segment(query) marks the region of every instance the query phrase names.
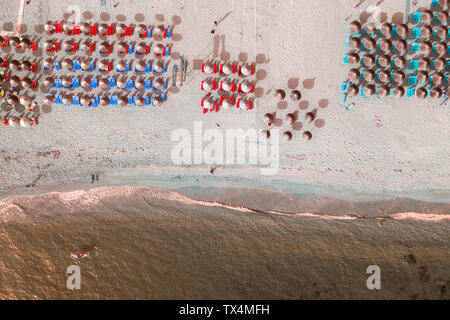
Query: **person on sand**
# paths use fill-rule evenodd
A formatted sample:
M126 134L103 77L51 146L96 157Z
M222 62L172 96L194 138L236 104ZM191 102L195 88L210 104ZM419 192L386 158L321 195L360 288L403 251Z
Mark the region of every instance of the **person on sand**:
M95 176L94 174L91 174L91 184L95 183L94 182Z
M99 175L97 174L96 173L96 178L95 176L97 183L98 181Z
M210 170L210 175L212 175L216 172L214 171L219 167L211 167Z

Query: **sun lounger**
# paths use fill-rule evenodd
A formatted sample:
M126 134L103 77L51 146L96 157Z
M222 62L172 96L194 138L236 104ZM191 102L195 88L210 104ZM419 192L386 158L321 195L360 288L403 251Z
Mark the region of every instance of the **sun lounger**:
M129 103L130 105L134 103L132 102L134 101L133 96L129 96L128 99L129 99Z
M418 82L417 76L409 76L407 80L407 84L410 85L416 85Z
M111 106L112 105L117 105L118 103L118 96L116 95L111 95L113 96L109 96Z
M55 95L55 102L56 104L60 104L64 103L62 101L62 95Z
M412 15L412 22L413 22L417 23L422 21L422 12L414 12Z
M348 58L348 54L347 53L344 57L344 64L349 64Z
M59 62L56 61L54 62L56 71L59 71L60 69L60 67Z
M133 89L134 85L133 86L133 81L132 79L128 79L127 82L126 89L129 90Z
M62 80L60 79L55 79L55 88L58 89L62 89Z
M146 90L150 90L152 88L151 85L151 80L147 79L143 80L145 81L145 85L144 89Z
M411 53L412 51L414 53L419 52L420 48L420 44L418 43L412 43L411 48Z
M408 98L414 96L415 94L415 87L412 87L408 89L407 92L407 96Z
M144 73L150 73L152 71L151 64L152 63L148 62L146 64L146 70L145 68Z
M109 88L114 88L115 86L115 80L116 79L112 78L107 79L109 80Z
M409 69L418 69L419 65L418 60L416 59L412 60L410 60L409 67Z
M132 44L128 44L128 54L132 54L133 50L133 48Z

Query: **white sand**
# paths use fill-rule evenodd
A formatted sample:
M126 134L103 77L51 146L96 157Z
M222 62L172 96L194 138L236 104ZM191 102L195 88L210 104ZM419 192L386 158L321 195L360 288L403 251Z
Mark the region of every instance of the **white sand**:
M313 139L308 143L301 138L301 131L294 131L294 140L281 143L281 169L275 179L283 178L298 182L333 186L366 192L413 191L431 189L450 189L450 152L449 109L438 107L439 101L412 98L354 99L356 106L348 112L339 104L341 97L340 87L349 68L341 62L346 51L347 24L343 21L351 14L349 22L377 0L367 1L357 9L353 9L353 2L345 0L233 1L170 1L158 2L138 0L132 1L108 1L108 8L100 8L100 1L62 1L48 0L25 5L24 22L28 30L25 34L37 35L34 26L50 20L62 19L65 8L76 2L81 8L81 12L90 11L99 23L101 12L110 12L112 23L120 13L127 16L127 23L136 23L135 14L145 14L145 24L156 24L156 15L163 14L165 24L172 24L172 16L180 16L182 21L173 32L182 36L181 41L175 41L172 52L183 54L189 62L187 83L176 93L168 93L168 100L161 108L143 107L99 107L94 110L54 104L41 115L39 125L33 129L0 127L0 185L4 194L13 188L22 187L43 174L37 185L89 181L91 173L100 173L101 177L114 176L114 172L136 167L142 174L171 176L182 175L208 174L208 165L181 168L170 163L170 151L173 145L170 141L171 132L177 128L193 129L193 121L202 119L204 128L213 128L218 121L222 128L265 128L263 114L276 111L277 104L272 92L279 88L288 89L288 79L299 78L299 88L303 95L302 101L309 101L309 111L318 108L318 118L326 120L323 128L316 128L312 125L304 125L312 129ZM231 10L231 14L218 27L215 35L224 37L225 49L234 61L242 51L248 54L248 61L253 62L259 54L264 54L268 62L257 66L257 70L265 69L268 77L256 85L265 91L253 111L224 111L202 115L200 106L202 73L193 69L195 60L214 57L214 36L210 32L214 21L222 18ZM217 175L258 176L258 168L230 168L217 170ZM387 12L389 21L395 12L404 12L404 1L385 0L380 6L382 12ZM289 108L278 113L282 119L289 112L299 110L302 118L305 112L289 101ZM380 129L374 126L374 114L382 115L383 125ZM306 79L315 79L313 89L304 89L302 85ZM330 102L326 108L317 107L320 99L326 99ZM167 78L172 76L173 60L168 68ZM17 16L17 8L10 8L12 18ZM40 92L37 100L42 101L44 93ZM118 2L119 6L114 10L111 4ZM281 131L290 127L284 122Z

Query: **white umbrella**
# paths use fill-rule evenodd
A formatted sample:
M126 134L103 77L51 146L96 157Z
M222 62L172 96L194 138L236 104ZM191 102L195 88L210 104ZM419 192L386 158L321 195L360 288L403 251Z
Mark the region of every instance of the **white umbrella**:
M283 139L286 141L290 141L292 138L292 133L288 131L287 131L283 133Z
M205 80L203 84L204 89L207 90L212 90L213 86L213 84L211 80Z
M224 64L222 68L222 72L226 75L230 75L232 73L232 69L230 65L228 64Z
M31 102L31 97L30 97L27 95L24 95L20 96L19 100L22 105L26 106L30 104Z
M20 120L20 125L23 127L30 127L32 126L32 122L31 119L23 117L21 117Z
M251 85L250 83L246 81L247 82L242 83L241 88L242 91L246 93L250 92L251 90Z
M20 118L16 116L14 116L9 119L9 126L13 127L17 127L20 126Z
M249 76L251 74L251 70L252 71L250 66L246 65L244 65L243 67L242 65L241 71L242 75L247 76Z
M222 83L222 87L225 91L229 91L232 90L233 84L231 81L232 80L227 80Z
M231 109L233 106L233 104L231 100L229 99L225 99L222 103L222 107L224 107L224 109Z
M206 108L210 108L214 106L214 103L211 98L206 99L204 101L204 105Z

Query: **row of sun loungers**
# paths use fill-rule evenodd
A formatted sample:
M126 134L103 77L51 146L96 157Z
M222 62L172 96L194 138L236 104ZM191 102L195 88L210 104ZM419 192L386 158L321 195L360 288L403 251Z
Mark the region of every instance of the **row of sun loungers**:
M220 73L225 75L225 73L223 71L224 64L214 64L213 67L213 72L211 72L211 74L215 74ZM245 76L241 71L242 67L243 66L238 66L235 64L234 64L230 67L232 67L232 74L236 74L236 73L240 76L246 77ZM208 73L205 69L206 64L204 62L202 65L202 73ZM254 75L255 73L255 69L253 65L251 65L251 71L250 75Z
M13 117L9 119L3 119L3 117L0 117L0 126L4 126L17 127L21 126L24 127L33 127L37 125L37 120L36 118L18 117Z
M201 90L204 91L214 91L218 89L219 89L226 92L235 92L237 87L237 89L238 93L250 94L254 92L254 83L251 84L251 88L250 91L246 92L242 90L242 83L235 84L237 83L233 82L232 86L230 90L226 90L224 87L224 81L220 81L218 86L218 82L215 80L211 82L213 82L213 87L210 89L205 88L205 81L201 81Z
M125 90L130 90L134 89L141 90L149 90L153 89L155 91L165 91L167 88L167 79L162 79L164 83L163 88L159 89L154 86L152 88L152 83L150 79L144 79L145 87L140 89L136 85L137 81L131 79L127 79L125 88L119 87L119 84L116 84L116 78L108 78L109 84L109 89L115 88ZM47 88L52 89L63 89L78 88L80 87L79 78L72 78L72 84L68 86L63 86L62 79L55 79L55 84L51 86L47 86ZM90 89L94 89L98 87L98 81L96 78L91 79Z
M161 72L158 72L155 68L155 61L153 65L149 62L146 63L146 68L142 71L138 70L136 66L133 72L138 73L151 73L151 72L159 74L164 74L167 70L167 64L163 62L163 68ZM95 70L95 65L93 61L90 62L90 68L82 68L79 60L73 60L73 71L89 71L91 72ZM116 65L116 72L122 73L123 72L130 72L130 63L127 61L126 70L122 71ZM59 62L55 60L54 64L54 71L61 71L61 66ZM99 72L110 72L112 69L111 63L109 61L107 69L103 69L99 68ZM44 65L44 70L48 71L53 70L53 68L48 68Z
M155 100L157 98L161 98L164 103L166 99L164 92L160 94L155 96L128 96L128 104L136 106L136 99L140 97L144 97L145 101L144 105L147 106L151 104L156 107ZM72 96L72 104L64 104L62 95L55 95L55 104L62 104L68 106L74 105L75 106L82 105L80 101L80 96ZM94 108L100 105L100 101L103 96L97 96L90 97L90 104L86 106L87 108L91 106ZM119 96L115 95L108 95L109 105L114 106L119 104Z
M221 98L217 100L210 106L206 106L205 99L210 98L210 94L206 95L208 96L202 97L201 102L201 106L203 110L203 114L206 114L208 112L219 112L220 108L223 106L224 102L228 102L229 105L238 109L252 110L253 108L253 101L251 100L246 100L236 99L233 97L219 97ZM245 104L244 106L244 102L245 100Z

